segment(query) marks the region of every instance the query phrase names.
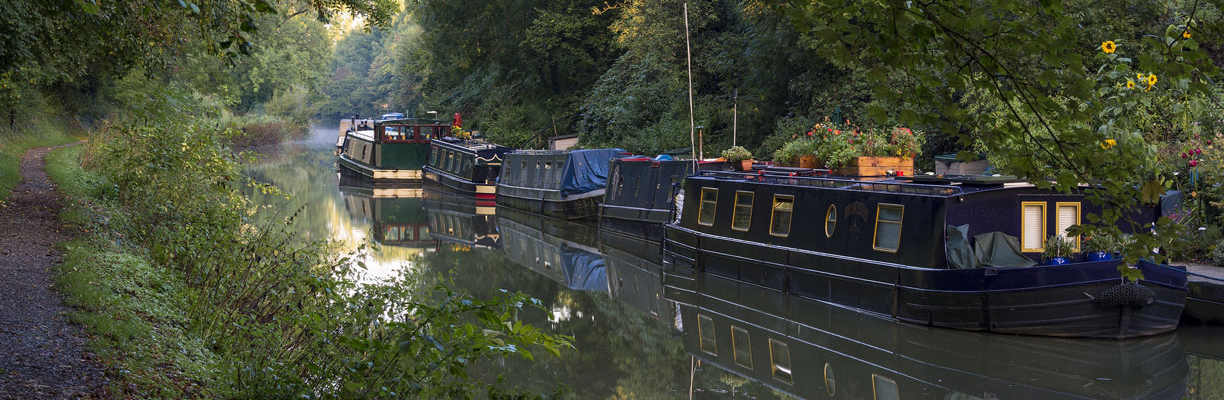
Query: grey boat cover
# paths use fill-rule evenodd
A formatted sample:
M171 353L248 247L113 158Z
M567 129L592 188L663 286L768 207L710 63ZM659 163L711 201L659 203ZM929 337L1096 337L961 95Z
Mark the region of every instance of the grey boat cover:
M622 157L625 151L621 149L592 149L590 150L576 150L569 153L562 174L562 184L560 188L560 195L565 196L586 193L606 187L610 168L610 160Z
M1036 265L1034 261L1023 255L1017 238L998 231L994 231L974 236L975 244L974 248L979 267L1026 267Z
M946 253L949 266L956 269L969 269L974 268L978 265L978 260L974 251L970 244L967 236L969 224L958 226L947 225L946 230L948 238L946 242Z

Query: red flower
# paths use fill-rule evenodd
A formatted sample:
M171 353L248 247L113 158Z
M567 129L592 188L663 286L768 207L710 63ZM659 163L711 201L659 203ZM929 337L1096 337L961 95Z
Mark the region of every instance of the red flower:
M836 130L835 132L834 130L834 133L839 135L841 131L840 130Z
M1186 158L1189 156L1186 153L1182 153L1181 156L1182 158Z
M1190 166L1192 167L1196 167L1198 163L1197 160L1191 160L1189 163Z
M1201 154L1202 153L1201 149L1197 149L1196 147L1195 152L1196 156L1197 154Z
M828 132L833 132L833 129L831 128L827 128Z

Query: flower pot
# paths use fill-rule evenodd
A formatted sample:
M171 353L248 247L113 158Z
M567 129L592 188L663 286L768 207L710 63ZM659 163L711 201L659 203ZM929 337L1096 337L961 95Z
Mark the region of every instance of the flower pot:
M1113 255L1108 252L1102 251L1094 251L1090 252L1085 252L1087 261L1098 261L1109 260L1113 259Z
M804 155L799 157L799 168L816 168L816 160L815 155Z
M1070 261L1066 258L1062 257L1056 257L1049 259L1046 263L1046 265L1062 265L1070 263L1068 262Z
M905 157L855 157L849 161L846 165L837 170L837 175L856 176L883 176L887 174L887 171L900 171L906 176L912 176L914 171L913 162L913 158Z
M732 163L733 165L738 166L739 170L746 171L752 171L753 159L747 159L749 160L744 160Z

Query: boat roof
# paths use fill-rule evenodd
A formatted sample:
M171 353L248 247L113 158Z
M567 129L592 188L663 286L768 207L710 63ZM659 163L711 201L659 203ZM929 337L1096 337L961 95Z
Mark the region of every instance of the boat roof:
M487 150L498 150L513 151L513 148L496 144L480 139L464 140L448 136L440 140L436 140L431 143L443 147L448 147L460 150L465 150L471 152L477 152Z
M714 171L704 171L693 179L728 181L747 181L789 186L805 186L854 191L898 193L934 197L953 197L976 193L1017 188L1029 188L1036 187L1029 182L1012 177L974 176L932 176L875 178L818 176L799 176L790 174L770 173L765 170L759 170L752 172Z
M377 124L392 124L415 125L443 125L447 126L451 125L451 121L445 121L428 119L418 118L401 118L399 119L378 120L374 122Z

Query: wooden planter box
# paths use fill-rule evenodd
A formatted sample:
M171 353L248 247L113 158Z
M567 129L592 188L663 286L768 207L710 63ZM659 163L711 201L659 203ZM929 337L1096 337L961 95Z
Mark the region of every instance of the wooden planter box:
M905 176L913 176L914 171L913 162L913 158L891 157L857 157L851 160L847 165L837 169L835 173L839 175L854 176L885 176L889 170L900 171Z

